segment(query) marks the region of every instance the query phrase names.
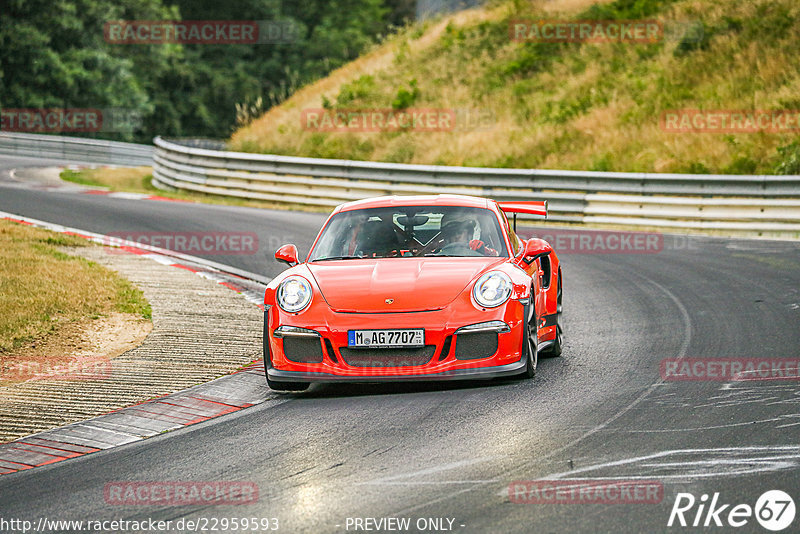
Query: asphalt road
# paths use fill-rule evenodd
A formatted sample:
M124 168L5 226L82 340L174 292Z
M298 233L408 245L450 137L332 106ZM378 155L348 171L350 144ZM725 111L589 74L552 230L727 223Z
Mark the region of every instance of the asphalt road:
M729 506L719 517L724 526L711 531L767 532L752 516L738 529L727 524L729 510L738 503L753 506L766 490L784 490L800 505L800 384L797 380L664 381L659 371L663 360L678 358L800 358L800 243L665 236L663 251L650 254L581 254L562 252L566 341L563 357L541 361L536 379L466 383L379 385L318 385L277 405L264 405L126 446L0 478L0 519L61 520L168 520L241 517L278 519L283 532L367 532L365 518L409 518L408 532L652 532L700 530L667 525L678 493L691 493L699 502L684 515L691 526L703 493ZM323 218L318 215L239 208L111 199L80 194L36 191L8 183L8 173L0 170L0 210L103 233L111 231L254 231L262 243L294 241L306 252ZM106 504L103 487L116 481L248 481L259 486L258 502L239 506L127 506ZM545 479L652 480L664 487L659 503L518 503L508 497L510 483ZM253 256L211 257L217 261L264 275L280 272L270 249ZM2 170L35 162L0 158ZM800 516L784 532L800 532Z
M288 213L284 211L185 203L181 202L136 201L96 195L72 193L32 188L22 179L12 180L9 169L22 169L26 166L44 166L55 161L0 157L0 210L98 233L123 237L134 232L142 232L134 237L150 239L154 236L166 236L195 232L228 232L243 236L254 232L258 237L254 253L249 249L242 248L239 254L226 254L227 248L213 245L210 253L191 251L186 253L271 277L282 271L284 267L274 260L274 251L285 243L295 243L304 258L327 215L319 213Z

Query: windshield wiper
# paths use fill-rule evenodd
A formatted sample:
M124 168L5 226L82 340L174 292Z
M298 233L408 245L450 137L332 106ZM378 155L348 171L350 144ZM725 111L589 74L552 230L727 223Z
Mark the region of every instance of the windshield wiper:
M360 256L332 256L330 257L318 258L310 261L312 262L325 261L332 260L341 260L358 259L362 259L362 257Z

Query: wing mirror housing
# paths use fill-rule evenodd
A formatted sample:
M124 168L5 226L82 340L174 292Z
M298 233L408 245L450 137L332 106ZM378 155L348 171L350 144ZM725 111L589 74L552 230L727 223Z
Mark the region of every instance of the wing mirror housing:
M549 243L541 239L533 238L526 241L522 258L525 263L529 265L539 258L549 255L553 250Z
M284 263L291 267L298 263L298 251L297 247L293 244L287 244L282 246L276 251L275 255L275 259L280 262Z

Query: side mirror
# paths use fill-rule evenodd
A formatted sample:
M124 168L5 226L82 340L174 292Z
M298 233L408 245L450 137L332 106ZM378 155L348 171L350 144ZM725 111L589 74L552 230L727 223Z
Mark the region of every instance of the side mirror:
M293 244L282 245L276 252L275 255L275 259L280 262L285 263L290 266L296 265L298 262L298 252L297 247Z
M546 241L537 238L533 238L528 240L525 244L524 252L522 256L524 262L529 265L537 259L550 254L552 252L552 248Z

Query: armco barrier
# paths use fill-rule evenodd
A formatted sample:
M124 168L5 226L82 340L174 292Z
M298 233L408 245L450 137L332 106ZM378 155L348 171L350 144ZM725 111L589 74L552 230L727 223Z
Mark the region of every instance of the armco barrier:
M585 222L632 226L646 226L800 237L800 176L692 175L457 167L414 165L241 153L198 148L198 142L165 140L157 136L154 158L154 184L161 187L196 191L205 193L312 206L331 207L346 201L380 195L452 193L483 196L501 200L548 199L549 220L561 222Z
M153 165L154 184L160 187L281 203L325 207L372 196L396 194L463 194L489 197L498 200L547 199L551 222L591 223L671 229L700 230L800 238L800 176L693 175L429 166L226 152L222 142L202 139L176 140L154 139L155 149L151 146L72 137L0 132L0 153L80 162L125 165Z
M80 163L90 163L139 166L152 164L153 152L153 146L86 138L5 132L0 132L0 154L48 159L65 160Z

